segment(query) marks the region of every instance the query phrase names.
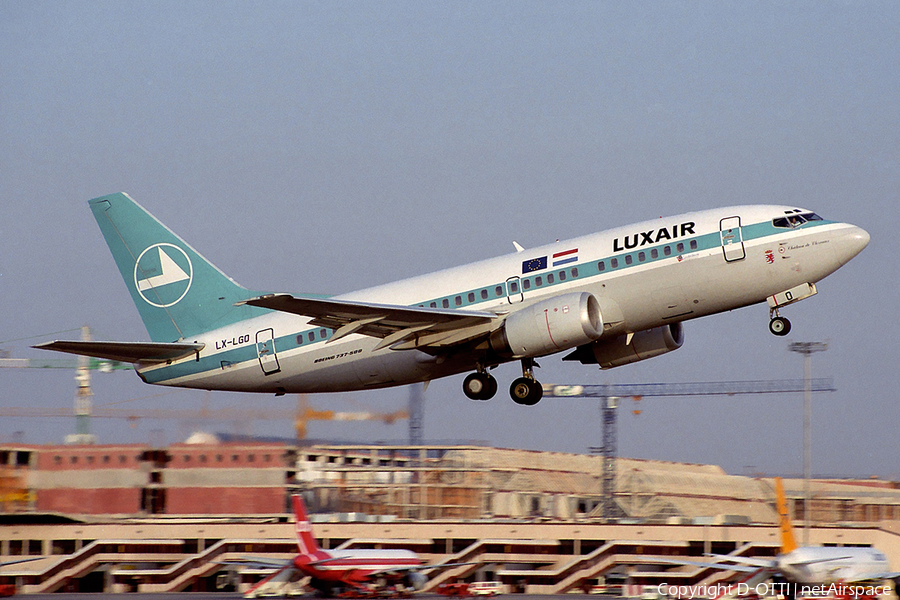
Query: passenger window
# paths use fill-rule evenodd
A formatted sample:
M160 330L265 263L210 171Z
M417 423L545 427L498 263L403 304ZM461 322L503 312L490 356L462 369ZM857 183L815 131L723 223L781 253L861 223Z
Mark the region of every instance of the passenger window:
M566 279L566 272L564 271L560 271L559 273L559 277L560 281L565 281Z
M577 278L578 276L578 269L576 268L572 268L570 271L571 275L573 278Z
M542 277L539 276L535 278L535 285L539 287L543 285L543 282Z
M519 282L513 281L509 283L510 294L511 293L515 294L519 292L519 288L518 283Z
M500 297L504 295L502 286L496 286L495 291L496 296L499 297Z
M298 345L302 344L303 342L303 335L301 334L296 337L296 341Z
M488 292L486 289L482 289L480 294L482 299L485 300L489 299L488 298Z
M445 308L449 308L449 299L446 299L446 298L442 300L442 307Z
M651 252L650 257L651 255L651 259L657 259L659 255L658 250L659 249L652 249Z
M554 283L554 275L552 274L548 274L547 277L547 281L548 285Z
M618 259L616 258L612 258L610 261L610 265L612 269L614 269L618 268Z
M433 308L437 308L437 303L435 302L430 302L430 307Z
M315 333L313 332L309 332L308 335L308 340L311 342L315 341Z
M664 249L664 254L665 256L669 256L672 254L672 250L670 246L665 246Z
M640 253L639 251L638 258L639 262L645 262L646 258L646 256L645 252L641 251Z
M528 279L523 279L522 284L523 290L529 290L531 286L531 281Z
M632 255L626 255L625 258L625 263L626 265L630 265L633 263L633 259Z
M469 302L471 303L475 301L475 296L474 292L470 292L467 297Z
M680 253L684 252L684 244L682 243L678 243L676 247L677 251Z
M320 338L322 339L326 339L327 333L328 332L324 329L321 329L320 332Z
M461 296L456 296L454 300L456 306L461 306L462 304L462 300Z
M601 273L602 272L605 270L605 263L604 261L600 261L599 263L598 261L598 269Z
M691 240L690 243L690 247L692 250L696 250L698 247L698 242L695 240Z

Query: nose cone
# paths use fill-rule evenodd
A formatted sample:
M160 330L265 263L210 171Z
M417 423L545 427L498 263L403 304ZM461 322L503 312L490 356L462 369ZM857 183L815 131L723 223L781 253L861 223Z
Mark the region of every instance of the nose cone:
M839 259L842 265L846 263L860 253L868 244L870 240L870 235L863 229L859 227L850 225L837 240L837 248Z

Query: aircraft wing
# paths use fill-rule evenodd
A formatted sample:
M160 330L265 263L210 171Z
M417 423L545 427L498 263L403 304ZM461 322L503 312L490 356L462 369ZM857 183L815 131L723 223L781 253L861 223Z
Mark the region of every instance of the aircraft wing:
M894 572L861 573L858 577L840 580L843 583L857 583L897 579L900 575L900 571L896 571Z
M417 572L451 568L461 566L476 564L472 562L465 562L463 563L448 563L432 565L425 564L421 565L414 565L394 567L388 567L374 572L371 574L397 574L416 571Z
M811 558L806 560L798 561L790 561L790 566L805 566L815 564L837 561L841 561L850 559L855 558L852 556L837 556L833 557L829 557Z
M734 555L707 554L706 556L716 559L717 562L723 562L728 561L745 565L764 568L775 567L774 559L749 557Z
M332 342L354 333L383 339L375 349L390 347L396 349L407 349L455 345L489 333L499 318L496 314L480 311L454 310L359 302L333 299L294 296L289 294L269 294L242 301L238 303L310 317L312 325L333 329L334 333L328 341Z
M29 562L40 560L45 557L36 557L32 558L29 558L10 561L0 562L0 567Z
M720 562L707 562L673 558L653 557L653 563L668 564L686 566L692 566L747 573L751 573L757 571L762 568L767 568L771 566L770 561L765 565L752 566L743 564L732 564Z
M291 561L287 560L281 560L262 557L243 557L221 561L217 561L217 564L232 566L241 566L262 569L273 569L280 570L291 565Z
M35 345L34 348L50 350L117 361L134 363L143 362L163 362L180 358L197 353L206 346L201 343L168 343L146 342L114 342L92 341L54 341Z

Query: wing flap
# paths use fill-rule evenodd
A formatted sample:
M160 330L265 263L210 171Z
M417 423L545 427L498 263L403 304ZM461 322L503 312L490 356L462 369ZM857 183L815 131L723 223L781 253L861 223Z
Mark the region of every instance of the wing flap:
M148 342L118 342L96 341L59 341L45 342L32 347L36 348L123 362L137 363L164 362L174 360L198 353L206 346L202 343L170 343Z
M267 294L238 303L310 317L312 325L335 329L335 334L330 341L355 333L383 339L379 347L394 347L407 349L435 344L441 346L440 341L451 338L467 339L471 336L455 334L468 329L477 329L479 335L499 318L496 314L481 311L455 310L358 302L343 300L293 296L289 294Z

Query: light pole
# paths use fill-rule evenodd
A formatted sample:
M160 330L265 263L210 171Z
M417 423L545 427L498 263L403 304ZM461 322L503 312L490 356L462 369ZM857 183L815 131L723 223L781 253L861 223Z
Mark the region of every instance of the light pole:
M804 515L803 546L809 545L810 509L811 505L810 490L811 467L811 357L813 353L827 350L827 344L820 342L794 342L789 345L789 351L800 353L804 355L804 421L803 425L804 481Z

